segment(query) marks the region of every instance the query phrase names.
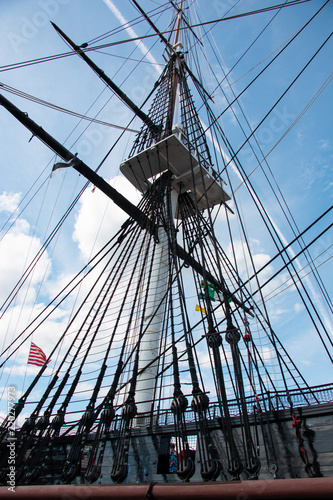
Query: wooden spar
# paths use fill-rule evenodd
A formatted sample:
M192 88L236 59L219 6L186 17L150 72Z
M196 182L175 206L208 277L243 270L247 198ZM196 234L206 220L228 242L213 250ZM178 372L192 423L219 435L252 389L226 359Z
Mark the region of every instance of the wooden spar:
M148 116L105 74L84 52L81 47L77 46L56 24L51 21L52 25L55 29L73 49L93 70L121 99L149 128L152 132L156 134L159 132L159 128Z
M15 500L27 499L42 500L55 500L69 498L73 500L87 499L94 500L112 499L119 500L147 499L162 500L182 498L182 500L210 499L223 500L236 500L241 498L249 500L275 500L283 498L296 500L319 499L332 499L333 478L322 478L277 479L250 481L232 481L204 483L163 483L97 485L44 485L11 487L6 486L0 487L0 500L5 500L15 498Z
M142 14L147 21L172 53L174 53L174 47L170 43L158 29L136 0L131 0L137 8ZM198 84L210 100L213 101L212 97L210 95L191 71L185 62L184 59L182 62L188 73L194 82ZM196 38L201 45L203 43L199 40L191 28L190 28ZM181 27L178 22L177 23L178 33ZM177 35L177 39L178 37L180 35Z
M132 4L133 2L134 4L144 17L158 35L168 48L172 51L173 51L173 47L172 46L169 42L158 29L149 17L138 3L136 0L132 0Z
M146 215L111 186L101 177L60 143L49 134L41 127L28 117L28 115L20 110L8 100L0 94L0 105L4 106L11 114L51 149L60 157L71 166L101 190L131 217L135 219L142 226L149 228L151 227L150 221Z
M170 103L169 101L168 119L171 129L172 129L176 99L177 88L179 79L178 78L178 73L177 64L179 67L179 55L176 60L176 64L174 68L172 79L172 89ZM181 0L180 9L179 7L178 14L177 23L176 27L173 47L176 52L176 45L178 42L180 26L180 23L182 15L182 10L183 0Z
M181 0L180 5L178 12L177 25L176 25L174 41L174 45L176 45L178 42L180 26L180 22L182 17L182 12L183 0Z
M193 35L200 45L203 46L203 43L198 37L186 19L184 17L182 18L184 23L187 28ZM169 0L171 4L178 13L179 9L172 0Z
M87 165L44 130L44 129L35 123L29 116L0 94L0 104L37 137L43 142L60 157L67 162L69 167L72 167L98 188L139 224L141 228L152 232L156 232L156 228L148 216L126 198ZM177 243L176 250L179 258L189 265L203 277L206 276L206 279L220 291L226 291L228 297L232 296L231 292L227 290L225 284L220 282L211 274L185 250ZM246 312L252 316L254 315L248 308L235 298L233 297L234 303L240 307Z

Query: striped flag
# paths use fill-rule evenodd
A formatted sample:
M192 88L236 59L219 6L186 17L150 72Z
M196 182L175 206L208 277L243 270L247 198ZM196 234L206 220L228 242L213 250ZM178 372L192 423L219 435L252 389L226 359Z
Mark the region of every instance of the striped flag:
M30 364L38 366L43 366L46 362L47 358L44 352L37 345L32 342L31 341L30 354L29 352L28 364ZM50 362L51 360L47 361Z

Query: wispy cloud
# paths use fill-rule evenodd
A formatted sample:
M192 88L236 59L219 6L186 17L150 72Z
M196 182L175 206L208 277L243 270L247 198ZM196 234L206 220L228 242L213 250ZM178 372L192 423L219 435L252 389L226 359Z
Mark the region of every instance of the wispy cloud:
M326 150L330 149L330 141L326 139L322 139L318 141L320 151L321 150L328 151Z
M103 0L105 4L112 12L118 20L124 27L130 37L134 39L134 42L137 46L141 52L154 66L159 75L163 69L152 54L146 45L141 41L137 39L139 35L136 32L133 28L129 26L128 22L117 7L113 4L112 0Z

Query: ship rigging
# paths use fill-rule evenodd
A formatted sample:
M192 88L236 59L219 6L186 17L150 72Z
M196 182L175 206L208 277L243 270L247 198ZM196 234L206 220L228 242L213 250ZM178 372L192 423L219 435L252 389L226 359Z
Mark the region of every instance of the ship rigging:
M227 104L216 113L215 102L229 74L208 87L192 54L199 50L209 31L204 22L198 23L186 1L168 3L172 14L168 29L158 29L159 8L147 13L137 1L131 2L158 41L163 44L165 64L142 106L137 105L93 59L107 44L101 44L103 37L78 45L52 21L56 33L70 46L70 53L85 63L141 123L132 146L120 161L120 172L140 194L139 204L135 204L99 175L105 162L112 160L113 145L94 171L79 153L73 152L2 94L0 104L32 134L32 143L39 139L55 153L52 179L62 171L72 170L86 180L4 302L0 314L4 322L14 315L19 302L48 248L90 184L126 213L127 219L72 279L19 330L3 347L0 367L5 374L32 339L37 345L46 329L59 330L36 376L29 381L1 425L2 456L0 477L4 485L7 479L10 434L15 416L15 480L17 485L91 483L222 481L295 477L315 478L330 475L330 463L317 460L308 423L320 413L331 415L331 386L312 387L285 347L270 318L264 290L282 272L286 273L285 286L292 286L329 365L333 359L331 328L322 309L332 313L332 301L311 253L312 246L331 230L331 208L326 203L325 210L300 231L279 188L271 192L289 225L291 237L287 242L271 215L270 204L260 198L252 175L259 166L272 189L271 171L266 158L280 141L264 154L255 133L329 42L332 34L326 35L258 124L254 127L244 118L250 130L235 148L226 137L222 122L226 112L233 111L235 122L240 120L233 106L294 40L320 18L330 2L312 10L306 21L237 95L225 96ZM272 243L275 255L257 266L238 191L243 189ZM286 8L301 8L301 2L289 2L251 12L254 16L273 11L266 27ZM300 255L305 269L310 269L323 303L318 306L298 265ZM257 164L250 172L241 159L244 149L250 146ZM239 247L234 234L237 224L244 243ZM120 142L127 129L135 130L131 119L115 143ZM244 13L214 21L235 20L251 13ZM169 457L174 449L175 468L170 470ZM278 261L278 268L268 276L266 270ZM288 440L292 440L296 454L286 449ZM320 224L321 229L314 237L312 231ZM59 313L70 312L59 322ZM13 92L13 88L6 85L2 89ZM333 451L324 448L325 457Z

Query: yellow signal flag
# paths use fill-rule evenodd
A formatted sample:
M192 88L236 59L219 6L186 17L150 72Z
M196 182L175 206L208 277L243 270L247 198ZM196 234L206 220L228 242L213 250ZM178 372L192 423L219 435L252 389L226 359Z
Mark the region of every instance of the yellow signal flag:
M196 305L195 311L202 312L204 314L206 314L206 310L199 305Z

